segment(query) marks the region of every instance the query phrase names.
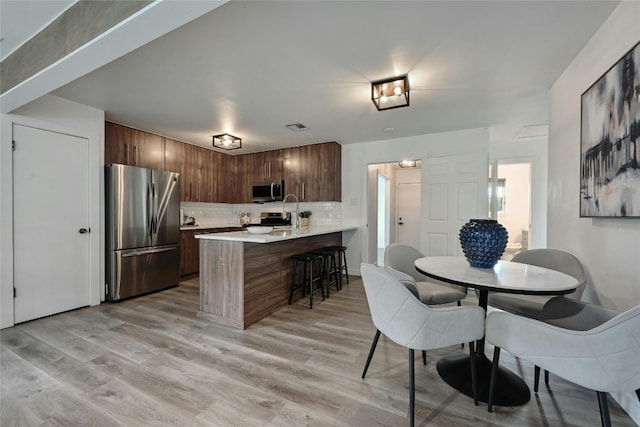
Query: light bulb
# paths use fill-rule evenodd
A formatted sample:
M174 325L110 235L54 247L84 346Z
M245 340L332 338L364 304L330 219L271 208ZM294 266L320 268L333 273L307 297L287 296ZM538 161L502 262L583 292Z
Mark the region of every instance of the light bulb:
M385 103L387 101L387 97L386 96L382 96L380 99L382 103Z
M402 89L398 86L397 85L394 89L394 91L395 95L396 95L400 96L402 92Z

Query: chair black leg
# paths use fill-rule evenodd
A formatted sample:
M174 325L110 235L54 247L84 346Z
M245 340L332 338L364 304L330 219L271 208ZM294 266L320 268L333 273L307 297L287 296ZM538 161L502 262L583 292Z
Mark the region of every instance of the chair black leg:
M426 351L423 350L422 353L423 365L425 365L426 367L427 362L426 355Z
M318 274L320 286L322 298L323 302L325 299L325 293L322 278L321 267L322 269L322 263L320 263L319 266L319 276ZM328 290L327 291L327 299L328 297ZM328 288L328 284L327 287Z
M539 388L539 383L540 367L536 365L535 364L534 371L534 392L537 393Z
M477 386L478 388L477 369L477 364L476 357L475 346L474 342L470 342L469 345L470 358L470 362L472 386L472 390L474 401L475 406L478 406L478 393Z
M597 392L600 412L601 422L602 427L611 427L611 423L607 400L607 396L606 392Z
M500 352L500 348L496 346L494 349L492 368L490 386L488 400L488 412L493 412L493 400L495 392L497 379L498 367L499 358Z
M544 375L545 384L548 388L549 386L549 371L545 370Z
M310 296L310 309L314 308L313 307L313 261L309 262L310 267L309 268L309 275L308 279L309 283L309 287L308 289Z
M415 399L415 386L414 363L414 350L409 348L409 362L410 396L409 407L410 423L410 427L414 427L414 421Z
M346 283L349 284L348 266L347 265L346 253L347 252L343 251L343 258L345 275L346 279Z
M376 330L376 333L370 349L366 363L361 377L364 379L369 366L376 347L381 333L380 330Z

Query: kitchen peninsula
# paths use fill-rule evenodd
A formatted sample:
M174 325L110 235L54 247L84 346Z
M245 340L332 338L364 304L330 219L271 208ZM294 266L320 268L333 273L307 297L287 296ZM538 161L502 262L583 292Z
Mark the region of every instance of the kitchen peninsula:
M244 231L196 235L200 242L200 306L199 317L226 325L244 329L255 323L288 304L288 296L290 283L291 255L321 248L326 246L341 245L343 231L354 231L357 227L327 226L311 226L299 228L277 229L268 234L254 234Z

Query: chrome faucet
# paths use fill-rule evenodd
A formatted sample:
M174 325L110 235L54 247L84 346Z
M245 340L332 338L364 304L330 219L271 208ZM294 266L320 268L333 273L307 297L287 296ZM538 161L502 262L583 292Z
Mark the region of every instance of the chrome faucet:
M295 226L296 230L299 230L299 201L297 197L293 194L287 194L283 199L283 213L287 214L286 213L285 204L286 200L290 197L294 197L296 204L296 211Z

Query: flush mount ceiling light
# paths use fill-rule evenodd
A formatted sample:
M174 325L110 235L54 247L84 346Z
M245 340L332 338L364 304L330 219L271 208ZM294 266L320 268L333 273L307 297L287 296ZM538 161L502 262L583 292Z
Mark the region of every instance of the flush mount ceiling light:
M293 123L285 125L285 127L292 131L296 131L295 132L308 130L308 127L301 123L297 122L298 123Z
M371 82L371 98L378 111L402 107L409 106L409 90L408 75L404 75L398 77L390 78Z
M224 133L226 134L214 135L213 138L213 146L220 149L229 150L238 149L242 147L242 142L241 138L236 137L232 135Z
M416 167L416 161L414 160L402 160L399 162L399 166L402 168L411 168Z

